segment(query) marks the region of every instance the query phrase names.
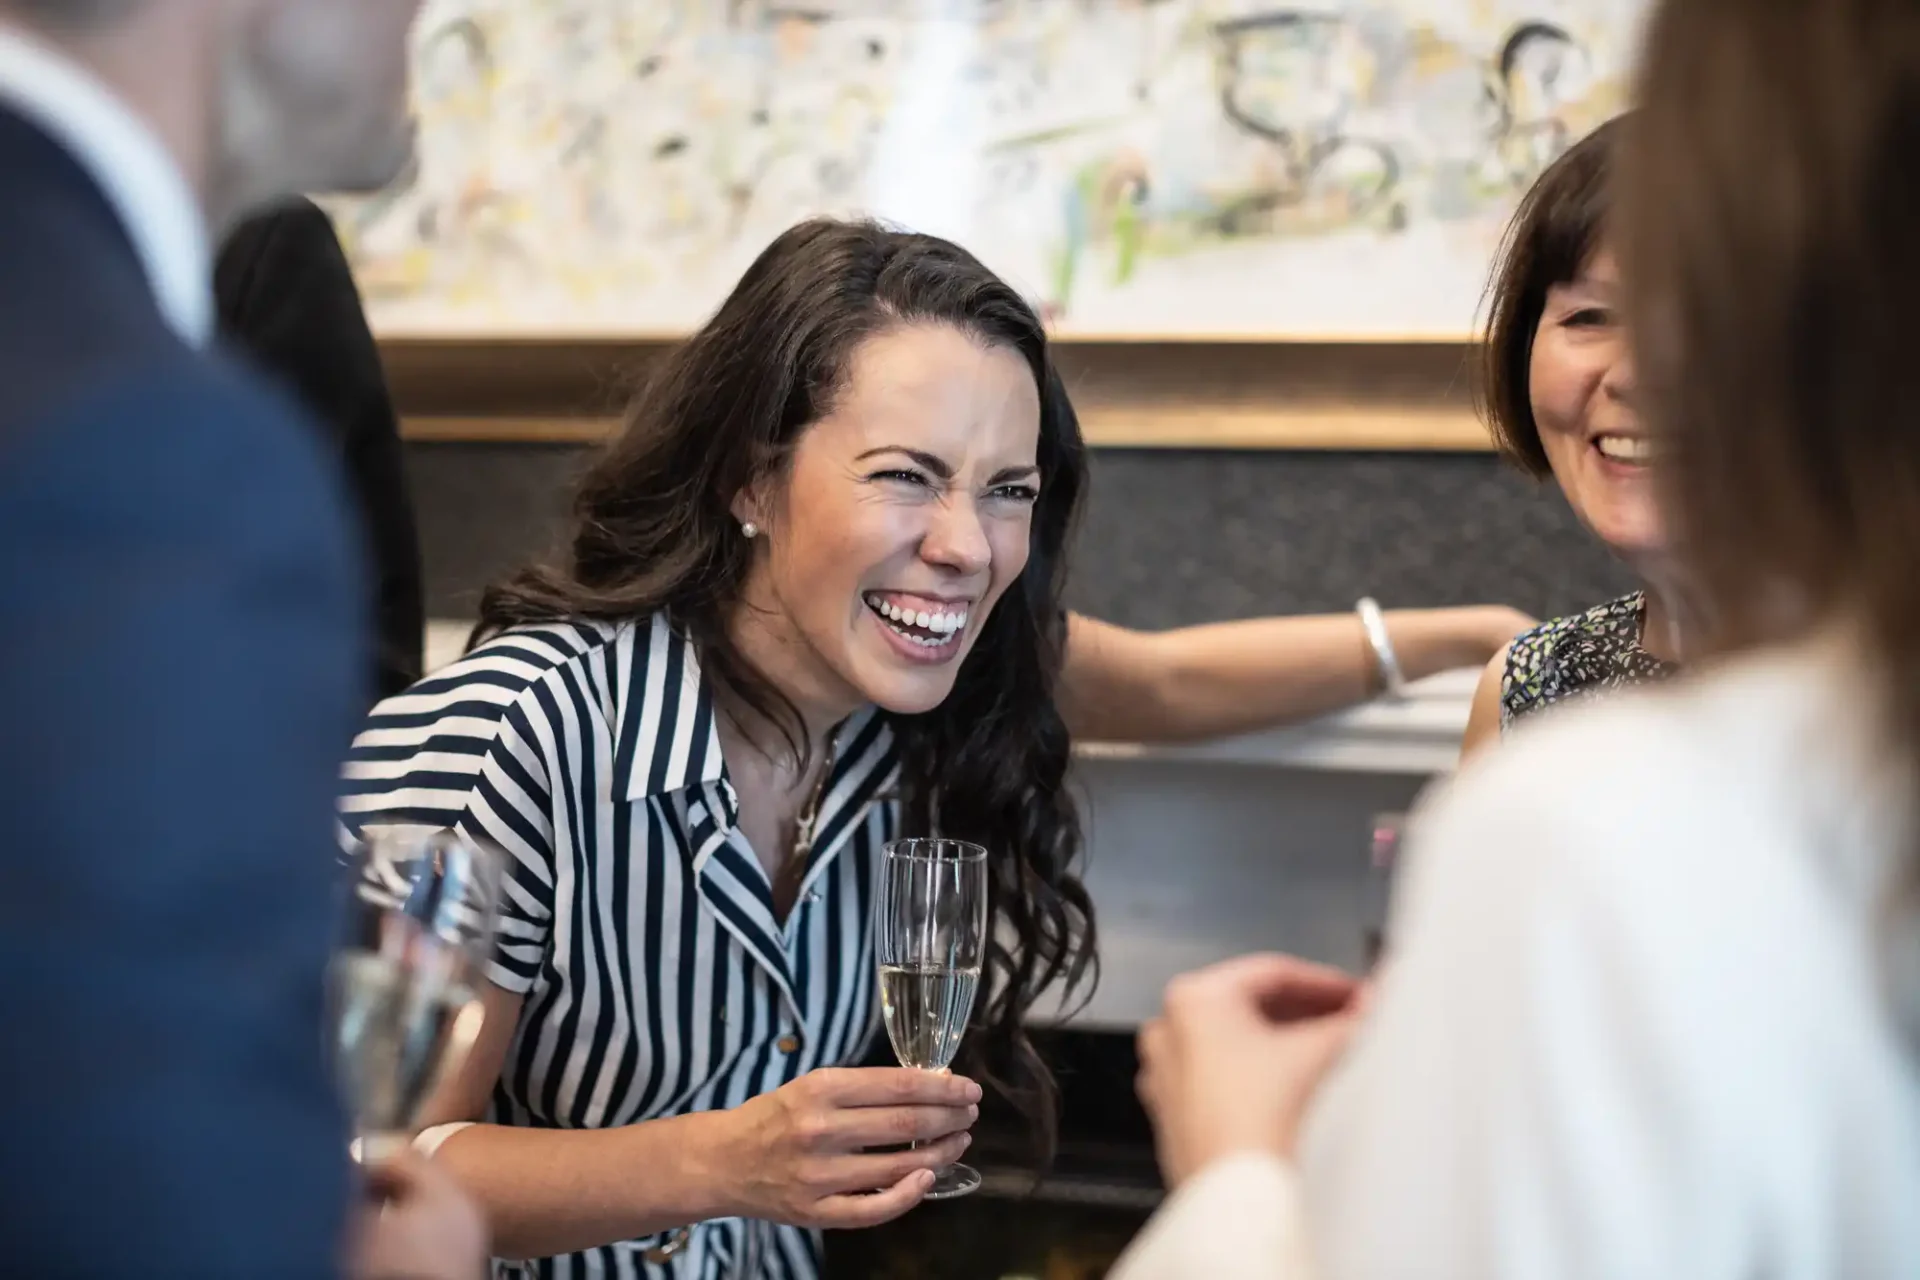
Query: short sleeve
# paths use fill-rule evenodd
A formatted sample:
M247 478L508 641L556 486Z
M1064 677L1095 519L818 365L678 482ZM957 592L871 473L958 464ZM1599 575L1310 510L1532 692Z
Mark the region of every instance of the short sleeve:
M413 826L452 831L500 849L506 864L497 941L488 979L503 989L519 995L529 990L544 960L553 912L554 862L550 772L543 744L538 686L517 686L489 668L485 654L475 654L442 674L378 705L355 743L343 771L342 826L353 839L371 827Z

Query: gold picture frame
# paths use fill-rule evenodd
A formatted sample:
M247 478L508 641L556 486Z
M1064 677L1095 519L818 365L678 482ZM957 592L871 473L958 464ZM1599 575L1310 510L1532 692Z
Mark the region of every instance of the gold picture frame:
M1089 444L1099 447L1474 452L1491 447L1471 402L1473 343L1455 341L1286 343L1062 340L1054 347ZM595 443L615 429L627 400L673 342L662 339L384 339L381 347L405 438L425 442Z

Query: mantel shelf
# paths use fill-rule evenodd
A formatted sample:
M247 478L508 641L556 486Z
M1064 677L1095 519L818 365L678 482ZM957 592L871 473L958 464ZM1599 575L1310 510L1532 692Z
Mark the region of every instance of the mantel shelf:
M1489 442L1470 401L1472 345L1461 343L1153 343L1079 342L1058 344L1055 355L1091 445L1120 448L1483 451ZM578 444L602 441L617 427L623 406L672 344L664 341L606 341L389 340L381 347L406 438L420 442Z

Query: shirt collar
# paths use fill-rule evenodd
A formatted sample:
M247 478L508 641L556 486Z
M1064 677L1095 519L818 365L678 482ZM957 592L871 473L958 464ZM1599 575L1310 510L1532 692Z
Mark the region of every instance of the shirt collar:
M613 731L615 744L614 780L624 780L625 799L633 801L726 780L712 689L703 674L694 645L673 628L662 610L645 622L623 626L618 637ZM877 733L876 741L863 748L891 752L891 732L877 708L867 707L837 726L834 777L829 780L829 799L838 791L837 780L853 768L854 743L866 744ZM822 803L822 823L835 804Z
M66 148L100 188L128 234L165 320L190 346L205 346L212 334L211 254L205 217L184 174L150 127L97 78L55 51L12 28L0 24L0 101L16 109Z
M632 801L722 779L724 771L714 700L701 671L694 645L672 627L663 610L644 622L623 627L617 641L614 779L624 779L626 799Z

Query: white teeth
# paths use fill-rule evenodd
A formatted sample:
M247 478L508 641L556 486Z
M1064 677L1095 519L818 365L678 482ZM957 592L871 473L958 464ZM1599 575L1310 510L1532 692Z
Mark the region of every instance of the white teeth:
M905 609L876 595L868 595L865 600L874 611L896 625L896 631L923 647L938 648L950 643L956 635L965 628L969 615L965 612L917 611ZM933 632L935 637L930 638L905 631L907 627Z
M1604 435L1596 439L1596 448L1604 456L1613 460L1629 462L1644 462L1650 458L1651 449L1648 441L1642 438L1610 435Z

